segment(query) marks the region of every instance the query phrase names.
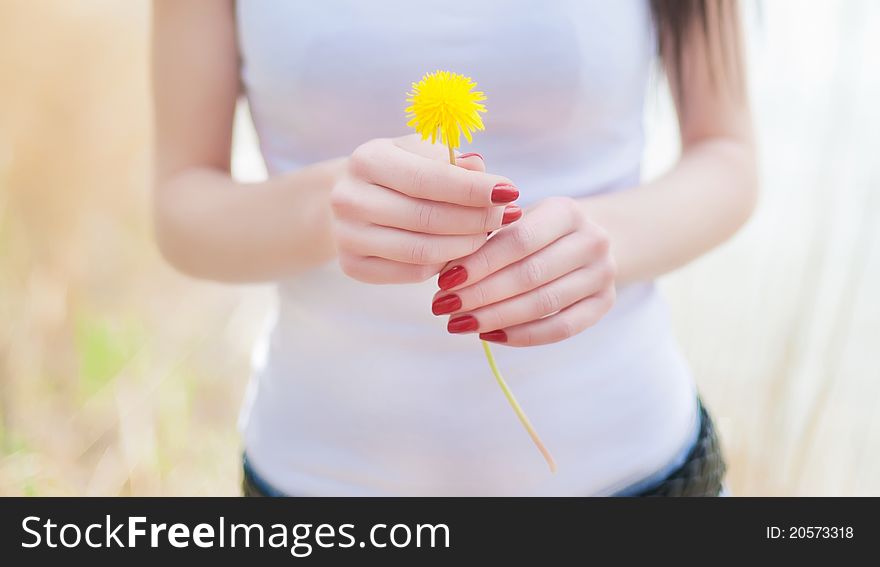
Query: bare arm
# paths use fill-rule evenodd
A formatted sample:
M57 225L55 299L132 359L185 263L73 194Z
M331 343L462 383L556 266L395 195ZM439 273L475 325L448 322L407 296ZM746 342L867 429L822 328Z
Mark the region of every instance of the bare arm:
M166 258L180 270L194 276L225 281L263 281L296 273L334 257L329 200L330 189L344 166L344 159L323 162L257 184L238 183L230 177L232 122L239 91L238 61L232 0L155 0L153 6L153 80L156 132L155 226L160 247Z
M744 72L736 53L741 41L736 41L740 33L736 18L727 18L723 25L727 26L725 50L720 49L720 35L710 34L711 51L701 30L695 30L684 47L682 73L679 81L674 66L667 61L666 67L678 111L682 145L681 158L670 171L656 180L628 191L581 200L589 217L608 231L618 271L618 283L653 278L686 264L729 238L749 217L755 205L757 194L757 169L750 114L745 92ZM718 29L717 15L715 3L709 3L710 29ZM720 58L723 50L728 56L726 72ZM707 62L706 52L713 54Z

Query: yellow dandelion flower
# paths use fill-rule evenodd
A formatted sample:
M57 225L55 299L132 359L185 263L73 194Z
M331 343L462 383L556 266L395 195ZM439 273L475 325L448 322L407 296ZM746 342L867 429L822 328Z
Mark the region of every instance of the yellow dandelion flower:
M421 81L412 84L412 92L408 93L407 102L412 104L404 110L409 120L407 125L414 128L425 141L429 138L433 144L439 138L442 143L452 149L460 148L462 133L468 142L472 142L472 132L485 129L479 113L486 113L486 108L481 102L487 99L483 92L473 90L477 85L471 78L455 73L439 70L432 73L425 74Z

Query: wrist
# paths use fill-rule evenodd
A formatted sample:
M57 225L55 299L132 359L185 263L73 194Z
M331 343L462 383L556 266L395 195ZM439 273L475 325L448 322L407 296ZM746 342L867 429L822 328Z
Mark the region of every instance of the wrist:
M335 257L336 253L334 240L332 234L332 218L330 206L330 195L332 187L344 173L347 160L343 157L311 164L281 176L271 181L281 184L286 219L284 223L287 227L285 237L288 261L288 273L296 273L303 269L320 264Z

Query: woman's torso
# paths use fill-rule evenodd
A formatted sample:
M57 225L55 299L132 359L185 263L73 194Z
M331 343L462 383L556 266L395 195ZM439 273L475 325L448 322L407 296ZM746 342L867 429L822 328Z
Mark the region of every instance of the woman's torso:
M498 360L514 392L560 464L559 473L551 476L495 384L475 336L450 336L429 310L435 283L376 287L351 280L331 263L280 283L277 316L253 381L244 415L246 448L253 466L277 488L292 494L605 494L628 486L667 464L685 448L695 429L695 389L671 333L667 310L651 281L620 288L616 306L600 323L575 337L557 344L524 349L496 348ZM642 103L654 47L646 0L599 1L477 0L469 3L335 0L308 2L243 0L236 3L243 80L269 173L275 174L346 154L369 138L405 135L404 99L411 82L437 68L471 75L487 95L486 131L478 134L473 147L485 157L488 169L512 178L522 192L521 205L555 195L579 196L625 189L637 184L643 144Z

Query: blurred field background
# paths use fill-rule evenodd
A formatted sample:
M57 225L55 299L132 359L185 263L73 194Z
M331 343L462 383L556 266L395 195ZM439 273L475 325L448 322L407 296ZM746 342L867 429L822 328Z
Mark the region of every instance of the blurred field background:
M249 367L249 351L271 300L267 287L230 287L186 279L166 267L153 246L149 217L150 115L147 72L149 4L146 0L0 0L0 321L0 495L92 494L96 495L237 494L240 444L234 426ZM747 5L752 84L761 143L764 188L761 207L750 225L727 246L664 280L681 339L704 395L717 416L730 462L729 482L736 495L880 495L880 299L880 159L880 3L870 0L776 0ZM648 173L660 171L676 153L674 119L665 96L652 96L647 115L650 134L646 163ZM261 167L244 120L236 140L236 171L247 178L261 175Z

